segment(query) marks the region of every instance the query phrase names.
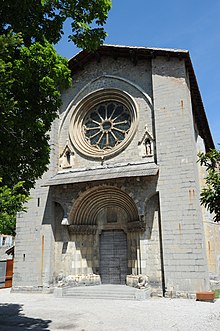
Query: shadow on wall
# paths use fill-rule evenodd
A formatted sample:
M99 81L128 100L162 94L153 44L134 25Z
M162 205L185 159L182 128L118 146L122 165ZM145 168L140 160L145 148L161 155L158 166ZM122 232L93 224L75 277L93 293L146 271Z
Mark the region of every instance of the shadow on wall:
M155 213L158 212L159 212L159 199L158 192L155 194L154 194L145 201L145 212L146 230L146 238L150 240L152 235L153 224L155 220Z
M37 318L32 318L24 316L23 312L22 305L16 304L0 304L0 330L11 330L16 331L21 330L25 331L26 330L50 330L49 325L51 322L51 320L44 320Z

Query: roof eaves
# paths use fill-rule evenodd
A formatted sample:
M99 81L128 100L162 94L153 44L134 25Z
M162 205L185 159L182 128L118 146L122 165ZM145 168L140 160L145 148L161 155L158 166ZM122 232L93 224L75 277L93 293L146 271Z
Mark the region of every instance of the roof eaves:
M112 56L113 58L124 57L129 57L134 60L134 56L138 56L138 59L151 58L158 56L177 57L181 58L186 58L189 54L187 50L176 49L154 48L128 46L110 45L105 45L100 46L96 51L91 52L84 50L78 53L73 57L69 61L69 67L73 74L78 71L83 69L85 64L87 64L90 60L95 59L99 62L101 56Z
M206 151L215 147L211 133L208 122L203 103L201 95L192 63L191 59L189 54L185 62L188 70L190 85L192 104L193 112L195 119L195 121L198 127L199 133L204 140Z

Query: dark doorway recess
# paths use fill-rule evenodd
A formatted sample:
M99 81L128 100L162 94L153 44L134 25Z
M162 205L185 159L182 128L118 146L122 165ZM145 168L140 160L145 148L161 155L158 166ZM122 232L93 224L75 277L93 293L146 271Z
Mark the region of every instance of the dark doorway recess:
M102 231L100 238L100 271L101 279L103 284L125 284L126 280L126 276L128 271L127 243L127 235L123 231L117 230L111 231Z

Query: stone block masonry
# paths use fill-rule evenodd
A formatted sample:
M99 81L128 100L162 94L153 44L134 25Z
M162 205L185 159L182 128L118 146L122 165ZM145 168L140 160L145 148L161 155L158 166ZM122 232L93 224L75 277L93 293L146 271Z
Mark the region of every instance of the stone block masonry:
M73 86L62 94L63 103L51 130L51 158L48 170L37 183L28 206L28 212L18 216L13 290L52 290L58 283L91 284L94 279L116 282L122 284L127 279L137 279L140 274L148 277L152 295L195 297L196 292L209 290L208 264L207 260L201 209L199 200L200 190L197 157L198 138L208 148L213 147L212 141L189 56L188 51L141 48L118 46L101 46L97 53L80 52L70 62L73 78ZM207 250L212 273L217 275L217 245L211 245L211 231L209 236L206 235ZM119 237L123 239L121 244Z
M201 212L199 204L199 184L196 160L196 146L194 136L194 132L192 108L187 79L187 74L184 61L174 59L167 61L159 57L153 61L152 68L154 99L155 122L156 134L157 158L160 169L160 174L158 182L158 189L160 196L160 203L164 259L164 266L167 290L175 291L208 289L209 287L207 264L204 248L204 236Z

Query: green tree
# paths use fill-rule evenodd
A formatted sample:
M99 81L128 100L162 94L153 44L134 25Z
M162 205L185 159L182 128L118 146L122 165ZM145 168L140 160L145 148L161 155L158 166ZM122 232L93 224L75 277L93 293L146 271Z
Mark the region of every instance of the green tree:
M52 45L45 40L43 43L35 42L28 47L22 46L23 40L20 33L16 34L9 33L0 37L0 103L1 107L0 114L0 128L1 132L0 147L0 175L3 179L3 184L11 187L20 181L24 181L24 188L28 194L30 188L33 187L35 180L40 177L46 169L49 158L49 138L48 131L50 130L51 122L56 118L57 110L61 103L60 96L60 90L69 86L71 82L67 61L59 56L54 49Z
M27 202L28 198L25 194L21 194L19 191L23 184L24 183L20 182L11 188L5 185L1 186L0 187L0 233L8 234L14 236L15 234L16 216L17 212L21 211L25 211L24 201L25 202ZM0 177L0 181L1 183L1 179Z
M220 150L215 149L211 149L208 153L199 153L199 161L201 165L205 166L207 171L207 175L205 179L206 185L202 190L200 199L202 204L214 215L212 219L216 222L220 222Z
M24 184L17 186L20 193L28 195L36 180L41 177L47 167L50 152L49 141L49 132L52 121L57 117L57 111L61 104L61 90L68 88L71 84L70 70L68 68L67 60L58 55L53 46L62 36L64 22L68 19L72 29L72 33L68 38L79 47L94 50L102 43L106 35L103 26L106 21L108 12L111 7L111 0L15 0L11 1L2 0L0 8L0 177L2 177L1 187L7 187L12 190L20 181ZM2 214L0 209L0 218Z
M11 30L16 33L22 32L25 46L28 46L34 42L39 41L44 41L45 38L50 43L56 44L60 39L64 32L62 27L67 18L71 24L72 34L68 37L79 47L92 50L96 49L104 40L106 36L106 33L103 28L106 21L108 12L111 7L111 0L24 0L15 0L11 1L5 0L1 0L0 13L0 33L3 34Z

